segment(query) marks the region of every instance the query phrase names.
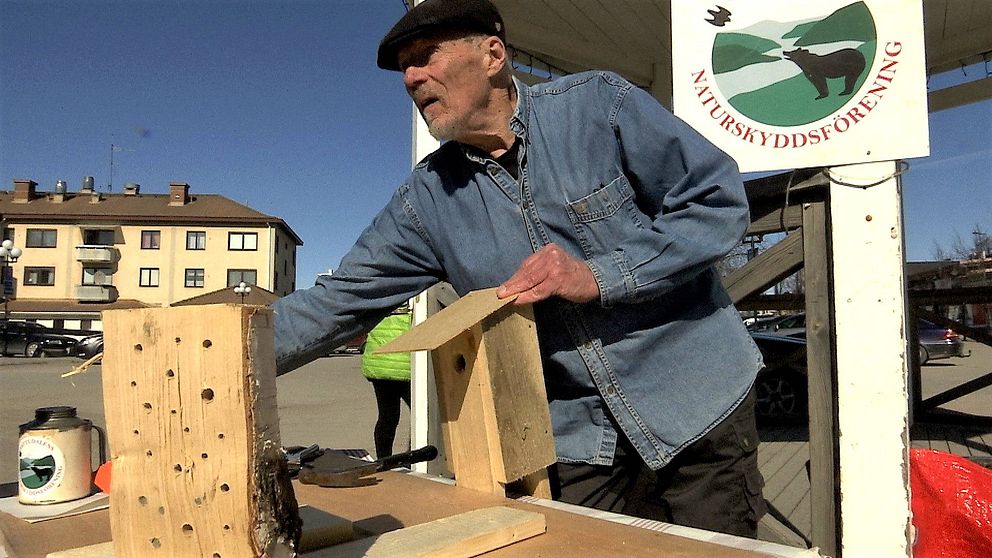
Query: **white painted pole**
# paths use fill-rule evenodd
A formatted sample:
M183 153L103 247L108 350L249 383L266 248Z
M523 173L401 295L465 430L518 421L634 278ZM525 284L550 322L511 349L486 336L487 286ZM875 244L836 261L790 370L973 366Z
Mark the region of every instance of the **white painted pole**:
M908 372L905 284L903 269L903 230L899 183L894 162L878 162L831 168L830 204L835 292L840 489L841 555L845 558L910 557L909 435ZM865 186L853 187L840 182Z
M430 410L429 395L429 374L431 367L428 351L418 351L411 354L411 408L410 433L411 447L415 448L422 447L440 436L429 436L429 414ZM441 145L429 132L415 105L411 101L412 113L412 167ZM430 289L413 298L411 302L413 310L413 325L425 321L433 309L429 297ZM428 471L428 463L420 463L413 466L413 470L423 473ZM419 4L420 0L415 0L414 5Z

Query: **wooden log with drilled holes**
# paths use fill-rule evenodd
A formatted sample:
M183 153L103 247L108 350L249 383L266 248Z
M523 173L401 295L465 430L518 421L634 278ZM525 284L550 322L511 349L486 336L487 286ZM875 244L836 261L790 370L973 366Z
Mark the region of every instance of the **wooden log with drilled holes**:
M281 451L277 410L271 310L261 307L227 304L219 305L106 311L103 316L105 327L105 351L102 370L105 410L113 467L110 508L112 538L115 556L188 556L220 558L294 556L301 533L296 501Z

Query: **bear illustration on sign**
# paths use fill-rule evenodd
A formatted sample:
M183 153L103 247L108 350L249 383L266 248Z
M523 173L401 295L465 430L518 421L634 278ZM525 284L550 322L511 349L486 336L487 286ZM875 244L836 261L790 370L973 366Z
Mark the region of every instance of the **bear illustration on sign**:
M820 95L814 99L822 99L828 96L827 78L844 78L844 89L839 95L850 95L853 91L855 84L865 67L865 59L863 54L857 50L848 48L822 55L814 54L803 48L796 48L795 50L783 52L784 58L793 62L800 68L805 76L815 87Z

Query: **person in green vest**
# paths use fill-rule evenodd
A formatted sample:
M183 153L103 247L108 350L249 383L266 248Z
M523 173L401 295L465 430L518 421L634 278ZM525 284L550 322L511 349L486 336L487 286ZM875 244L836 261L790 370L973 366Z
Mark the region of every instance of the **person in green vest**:
M410 402L411 353L374 354L375 350L410 329L412 318L409 307L404 305L386 317L369 332L367 338L362 358L362 372L372 385L376 398L378 413L377 421L374 428L374 440L377 459L393 454L392 448L400 416L400 401L404 401L409 409Z

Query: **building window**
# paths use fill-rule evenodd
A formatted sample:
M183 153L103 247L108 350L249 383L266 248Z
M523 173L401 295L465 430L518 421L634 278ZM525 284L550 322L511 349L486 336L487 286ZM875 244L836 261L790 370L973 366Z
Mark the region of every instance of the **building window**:
M139 286L144 287L159 287L159 274L160 276L159 268L140 268L139 281Z
M279 277L278 272L275 272L273 278L273 290L277 292L278 291Z
M2 240L10 240L15 243L15 230L11 228L3 228Z
M160 231L156 230L145 230L141 232L141 249L145 249L158 250L160 247Z
M187 268L185 271L185 287L192 288L200 288L204 287L204 275L205 277L204 269L200 268Z
M243 282L249 285L255 285L257 278L257 271L253 269L229 269L227 272L227 286L230 287L236 286Z
M24 284L38 286L53 286L55 283L55 267L25 267L24 272Z
M112 268L106 267L84 267L83 270L82 285L112 285L113 275Z
M188 231L186 245L187 250L205 250L206 236L206 231Z
M115 234L114 230L93 229L89 230L83 230L83 245L89 245L110 246L114 245Z
M27 231L26 247L33 248L52 248L56 247L57 241L57 231L54 229L31 229L30 227Z
M257 250L257 233L230 232L229 235L228 249L232 251L252 251Z

